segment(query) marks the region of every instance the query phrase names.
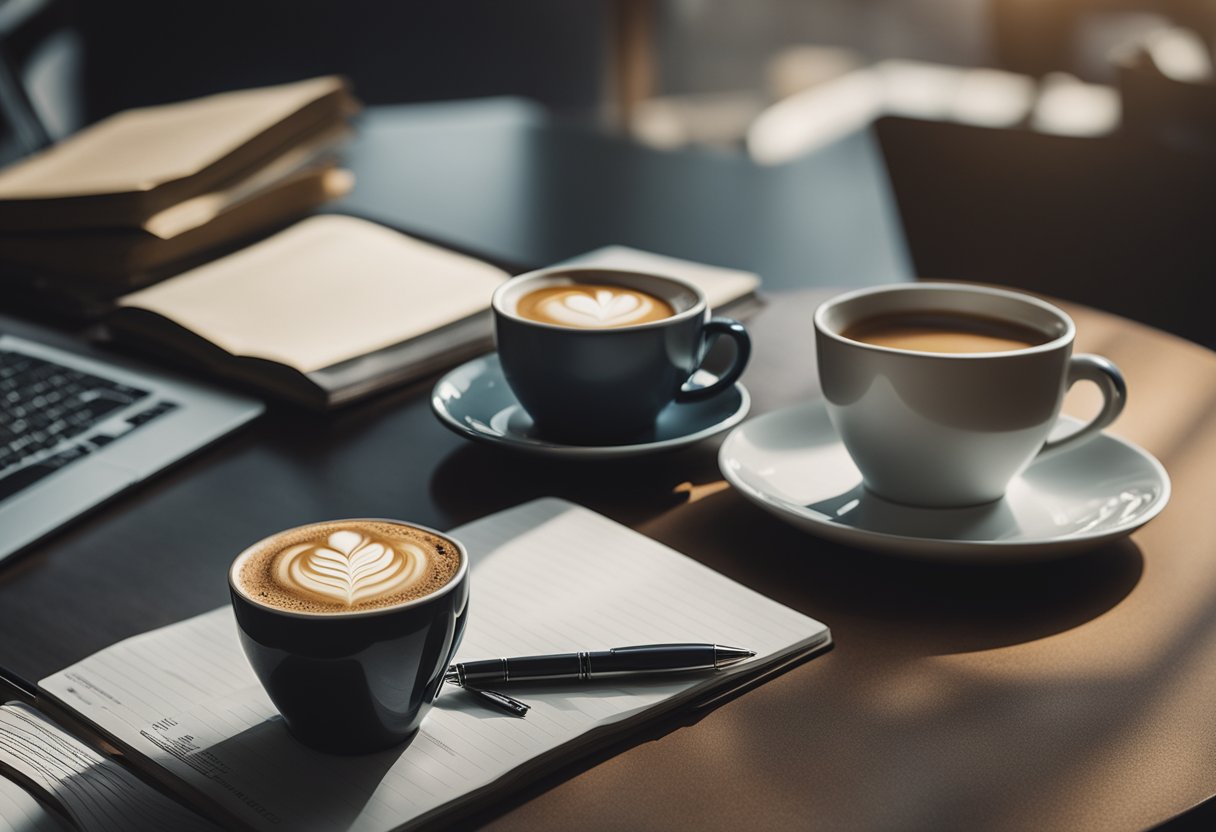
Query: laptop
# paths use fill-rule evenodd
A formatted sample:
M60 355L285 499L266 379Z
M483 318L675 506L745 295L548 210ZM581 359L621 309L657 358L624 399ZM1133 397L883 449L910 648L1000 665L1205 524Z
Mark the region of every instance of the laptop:
M65 523L259 416L264 407L258 401L113 359L88 356L52 344L37 335L0 333L0 560L37 541Z

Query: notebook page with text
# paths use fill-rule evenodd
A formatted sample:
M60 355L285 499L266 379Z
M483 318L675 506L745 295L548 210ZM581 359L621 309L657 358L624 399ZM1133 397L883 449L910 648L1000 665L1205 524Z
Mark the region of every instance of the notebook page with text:
M66 827L27 795L23 797L17 785L0 777L0 830L4 830L9 819L14 820L9 828L23 832L72 828L86 832L157 832L168 829L178 832L218 832L219 828L149 786L120 765L78 741L28 705L12 701L0 707L0 771L15 772L52 799L72 822Z
M707 641L755 649L757 657L728 671L656 679L510 688L533 708L523 720L489 709L458 689L446 688L409 745L359 757L337 757L310 751L291 739L243 658L228 607L121 642L41 682L42 688L113 736L159 764L255 828L388 830L421 821L574 744L632 717L673 707L769 661L809 650L830 640L827 628L658 543L583 508L555 499L544 498L452 530L471 552L469 624L457 659L601 649L640 643Z

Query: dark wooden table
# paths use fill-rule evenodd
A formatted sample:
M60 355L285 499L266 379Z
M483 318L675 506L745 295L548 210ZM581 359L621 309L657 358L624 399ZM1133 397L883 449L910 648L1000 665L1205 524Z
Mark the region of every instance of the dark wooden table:
M836 649L690 722L670 721L609 753L538 785L473 821L504 830L591 828L640 829L1139 829L1167 819L1216 792L1216 517L1210 500L1216 459L1216 355L1177 338L1101 313L1070 307L1079 324L1078 348L1107 355L1124 368L1132 396L1114 431L1157 454L1173 476L1173 502L1160 517L1133 537L1072 560L1026 567L958 567L901 561L818 541L783 525L731 492L716 469L716 441L661 457L605 464L563 463L513 456L464 442L443 429L429 412L427 384L399 391L326 419L276 407L260 422L54 537L0 571L0 664L36 680L117 640L226 603L225 569L246 543L286 526L337 516L394 516L446 528L541 495L553 494L581 502L691 555L734 578L831 625ZM815 394L811 312L826 292L781 293L750 325L758 345L746 381L759 414ZM1080 390L1067 405L1077 415L1096 405L1096 396Z

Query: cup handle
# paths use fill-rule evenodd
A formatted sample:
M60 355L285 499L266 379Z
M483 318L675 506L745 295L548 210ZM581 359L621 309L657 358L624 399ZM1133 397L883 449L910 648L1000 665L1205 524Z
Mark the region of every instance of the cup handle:
M1101 390L1104 400L1103 407L1094 419L1078 430L1062 438L1046 442L1035 458L1040 459L1053 455L1063 449L1084 441L1113 422L1123 410L1127 395L1126 384L1120 370L1108 359L1093 354L1079 354L1071 357L1067 371L1066 390L1079 381L1085 380L1094 382Z
M748 362L751 350L750 337L742 324L734 319L726 318L712 318L705 325L702 331L702 345L698 367L719 337L726 336L732 338L735 343L735 356L731 365L716 382L706 387L694 388L681 387L674 400L678 402L691 402L707 399L732 386L740 377Z

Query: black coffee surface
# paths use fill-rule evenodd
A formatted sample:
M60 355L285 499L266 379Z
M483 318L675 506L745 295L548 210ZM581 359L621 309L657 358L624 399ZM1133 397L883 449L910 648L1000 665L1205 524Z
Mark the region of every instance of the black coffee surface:
M946 353L986 353L1018 350L1047 343L1052 337L1034 328L1009 320L941 311L926 311L875 316L856 322L841 333L845 338L882 347L923 352Z

